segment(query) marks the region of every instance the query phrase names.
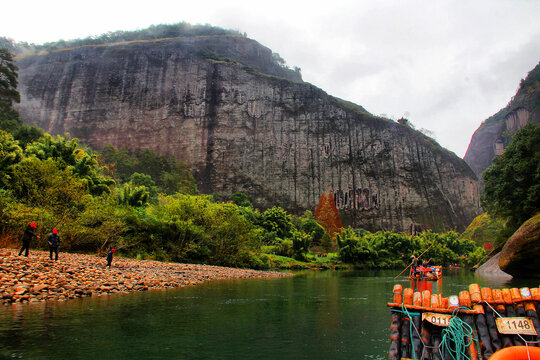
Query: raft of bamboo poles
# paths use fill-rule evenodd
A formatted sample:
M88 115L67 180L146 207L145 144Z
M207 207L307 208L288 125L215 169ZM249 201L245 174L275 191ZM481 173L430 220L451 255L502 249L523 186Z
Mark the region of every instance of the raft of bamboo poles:
M480 288L479 284L471 284L468 291L461 291L458 296L443 297L439 294L432 294L430 290L416 291L410 288L405 289L399 284L393 288L393 301L387 305L391 308L391 319L389 359L468 359L473 360L488 359L498 350L513 346L523 346L538 347L540 339L540 325L538 317L540 310L540 288L502 289Z
M442 278L442 266L432 266L430 267L418 266L414 272L411 269L411 272L407 278L409 280L432 281L436 281Z

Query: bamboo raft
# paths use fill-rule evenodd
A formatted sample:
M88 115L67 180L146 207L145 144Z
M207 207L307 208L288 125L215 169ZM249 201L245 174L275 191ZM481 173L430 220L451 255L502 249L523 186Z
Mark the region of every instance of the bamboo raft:
M393 290L393 302L387 304L391 309L391 319L389 359L415 359L428 360L465 359L476 360L520 358L528 359L539 359L534 354L540 353L540 323L538 317L540 310L540 288L502 289L480 288L479 284L471 284L468 291L461 291L458 296L443 297L439 294L432 294L430 290L416 291L410 288L403 289L398 283ZM526 347L527 356L521 358L517 354L518 346ZM511 353L513 357L508 357L504 352Z
M417 267L418 271L414 273L411 271L410 275L406 278L409 280L436 281L443 277L442 276L442 267L438 266L426 267L420 266Z

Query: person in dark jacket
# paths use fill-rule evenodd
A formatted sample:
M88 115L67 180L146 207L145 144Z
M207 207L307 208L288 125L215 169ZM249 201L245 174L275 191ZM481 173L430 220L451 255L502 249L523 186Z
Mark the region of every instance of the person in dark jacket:
M50 256L50 260L53 260L52 256L54 251L55 255L55 261L59 260L58 259L58 250L60 243L60 238L58 234L58 230L56 228L52 228L52 233L48 235L47 240L49 246Z
M115 251L115 249L111 247L106 258L107 262L107 266L110 267L111 267L112 260L113 258L113 254Z
M411 256L411 275L414 276L416 275L419 258L415 255L415 251L413 251L413 253Z
M35 232L37 227L35 222L31 222L26 228L22 237L22 246L19 253L19 257L21 255L24 250L25 252L25 257L28 257L29 251L30 242L33 237L39 238L39 237Z

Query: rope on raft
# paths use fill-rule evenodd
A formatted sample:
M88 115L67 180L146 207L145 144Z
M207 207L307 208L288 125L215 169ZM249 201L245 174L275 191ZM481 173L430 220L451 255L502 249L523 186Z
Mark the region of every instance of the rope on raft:
M471 284L468 291L461 291L458 297L443 298L441 294L431 294L430 289L420 292L410 288L404 290L400 284L394 286L393 302L387 304L392 308L391 343L389 354L391 360L407 359L424 360L430 359L435 360L486 360L496 352L516 345L515 352L523 350L523 358L529 360L540 344L540 288L501 289L480 288L479 284ZM509 331L514 329L499 330L499 320L518 316L531 318L524 328L536 330L522 333Z
M452 313L452 318L450 319L449 326L442 330L442 338L440 347L442 347L441 356L446 352L455 360L465 359L470 360L466 353L466 349L470 346L472 342L476 340L472 327L456 316L456 311L458 308ZM460 308L470 310L470 308L462 307ZM463 340L467 338L467 341Z
M472 328L458 317L455 313L457 309L469 309L465 307L460 307L453 311L449 326L442 331L442 339L439 345L435 347L426 345L422 340L423 352L427 349L436 349L444 359L444 353L447 352L454 360L471 360L466 354L466 349L471 345L472 341L479 341L474 335ZM422 315L418 312L409 312L406 307L402 303L402 311L394 309L393 311L402 313L408 316L410 321L410 334L413 359L416 359L413 338L413 329L420 336L420 332L414 324L411 317ZM464 338L468 338L468 342L464 342Z

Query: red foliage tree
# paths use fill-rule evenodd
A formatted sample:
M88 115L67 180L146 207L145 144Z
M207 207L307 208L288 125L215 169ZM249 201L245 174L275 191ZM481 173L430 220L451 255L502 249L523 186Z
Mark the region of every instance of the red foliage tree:
M315 219L329 234L332 239L334 239L336 234L341 232L343 226L339 214L338 210L335 203L332 190L330 191L327 197L324 193L322 193L319 202L316 208L314 213Z

